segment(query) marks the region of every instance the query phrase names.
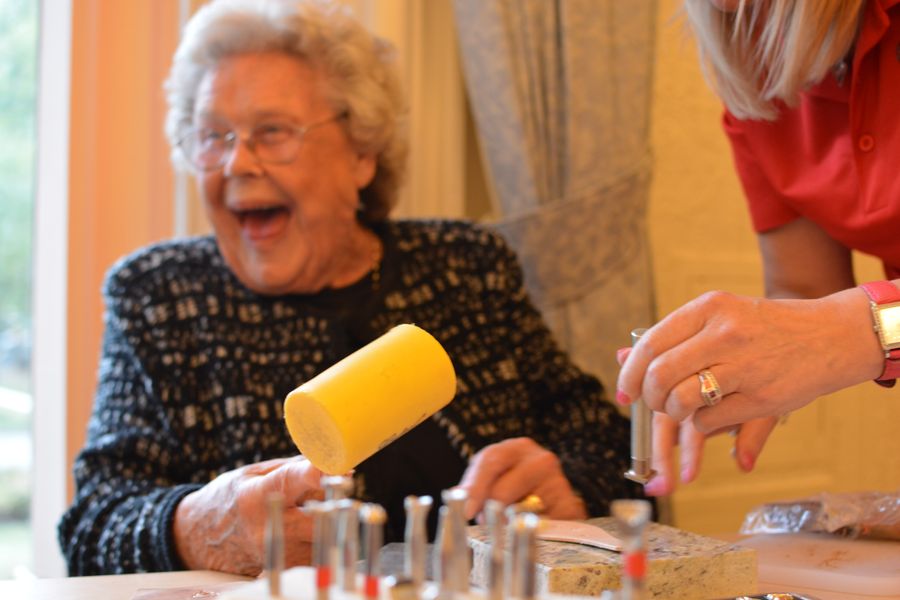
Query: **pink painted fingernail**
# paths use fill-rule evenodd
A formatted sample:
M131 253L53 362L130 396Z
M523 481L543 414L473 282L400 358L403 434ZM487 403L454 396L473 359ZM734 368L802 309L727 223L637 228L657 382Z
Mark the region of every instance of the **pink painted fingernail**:
M684 483L690 483L694 479L695 473L691 467L684 467L681 472L681 481Z
M621 348L617 349L616 354L617 361L619 365L622 365L630 352L630 348Z
M752 471L755 465L756 457L748 452L745 451L738 453L738 462L740 467L743 471L748 472Z
M665 494L666 489L666 482L662 476L658 476L654 478L644 486L644 490L647 495L654 496Z
M620 390L616 390L616 401L621 405L626 405L631 403L630 397L624 392Z

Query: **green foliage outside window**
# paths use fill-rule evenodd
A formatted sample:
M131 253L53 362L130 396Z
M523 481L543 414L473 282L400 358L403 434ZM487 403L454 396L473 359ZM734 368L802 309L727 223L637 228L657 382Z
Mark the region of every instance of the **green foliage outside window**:
M32 220L34 184L37 15L38 0L1 0L0 5L0 288L0 374L13 375L8 371L21 371L24 361L26 372L29 351L31 270ZM24 383L17 376L14 381L0 383L21 389Z
M31 270L35 167L35 126L37 78L38 0L0 0L0 395L0 439L4 452L0 459L0 579L12 577L17 567L30 568L31 536L28 516L31 488L29 403L22 400L30 390L31 338Z

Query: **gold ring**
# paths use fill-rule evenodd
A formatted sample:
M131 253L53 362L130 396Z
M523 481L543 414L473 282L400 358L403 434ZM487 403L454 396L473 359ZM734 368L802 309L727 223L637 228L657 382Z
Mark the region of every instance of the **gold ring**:
M546 508L540 496L534 494L530 494L516 504L516 512L528 512L538 514L542 513Z
M712 372L708 369L703 369L698 374L700 382L700 395L705 405L710 407L715 405L720 402L723 396L718 382Z

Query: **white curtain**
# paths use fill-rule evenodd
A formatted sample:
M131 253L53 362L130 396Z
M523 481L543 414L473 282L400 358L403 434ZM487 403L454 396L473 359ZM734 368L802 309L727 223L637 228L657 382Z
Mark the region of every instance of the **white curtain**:
M653 321L652 285L646 229L646 213L651 165L649 142L650 108L656 0L453 0L467 88L485 158L502 217L496 225L516 249L523 262L528 289L558 338L579 364L612 386L616 375L615 349L630 344L629 331Z

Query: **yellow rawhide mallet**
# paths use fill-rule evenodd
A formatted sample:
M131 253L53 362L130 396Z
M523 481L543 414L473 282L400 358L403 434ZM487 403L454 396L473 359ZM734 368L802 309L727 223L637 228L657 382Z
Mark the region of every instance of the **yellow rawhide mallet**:
M284 413L288 431L302 454L316 467L327 474L341 474L347 472L448 404L456 393L456 378L451 360L439 342L423 329L409 324L397 326L292 391L285 400Z

